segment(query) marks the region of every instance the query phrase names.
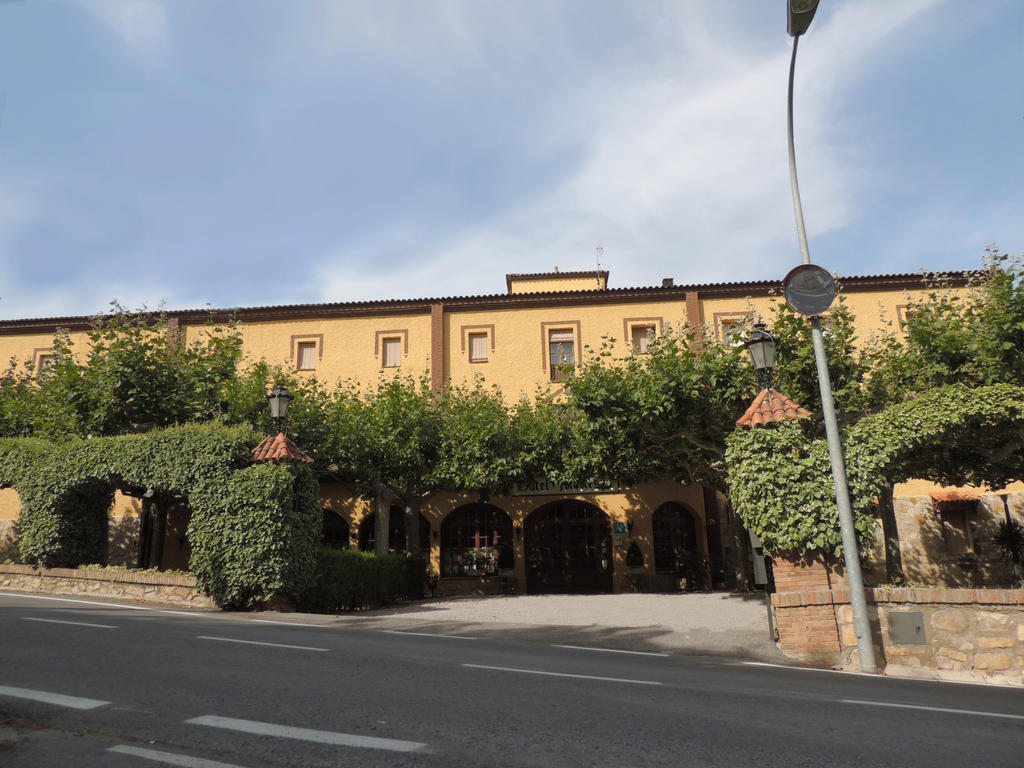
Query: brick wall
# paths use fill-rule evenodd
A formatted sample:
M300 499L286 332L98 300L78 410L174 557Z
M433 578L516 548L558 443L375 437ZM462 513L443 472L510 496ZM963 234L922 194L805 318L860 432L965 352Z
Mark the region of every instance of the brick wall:
M772 569L776 592L781 593L815 590L844 589L848 586L842 564L834 560L826 560L820 557L809 558L787 555L772 557Z

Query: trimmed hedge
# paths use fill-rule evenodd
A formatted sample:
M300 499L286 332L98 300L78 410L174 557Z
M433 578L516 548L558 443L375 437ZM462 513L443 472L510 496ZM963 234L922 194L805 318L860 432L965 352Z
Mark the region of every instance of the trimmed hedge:
M400 554L377 555L367 552L322 548L319 552L314 585L303 602L304 610L316 613L333 613L380 607L400 600L421 599L424 593L425 563L424 559Z

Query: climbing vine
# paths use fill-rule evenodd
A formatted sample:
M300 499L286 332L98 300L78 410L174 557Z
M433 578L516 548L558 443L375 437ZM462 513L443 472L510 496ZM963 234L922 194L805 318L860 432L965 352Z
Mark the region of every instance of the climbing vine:
M997 489L1024 476L1024 387L1000 384L977 388L955 385L935 389L857 421L844 435L844 450L857 535L864 541L874 534L873 499L886 487L916 476L947 484L986 484ZM809 552L842 553L827 442L811 438L813 424L796 420L772 429L739 429L727 438L727 458L731 502L750 530L760 537L767 552Z
M75 566L106 561L108 514L116 489L130 495L158 494L185 499L192 511L188 536L192 546L190 569L198 584L223 607L246 607L280 597L295 598L309 588L315 568L320 521L316 482L308 468L273 464L251 465L249 453L259 437L251 428L193 424L140 434L52 443L35 439L0 439L0 487L14 487L21 500L19 552L23 562L47 566Z

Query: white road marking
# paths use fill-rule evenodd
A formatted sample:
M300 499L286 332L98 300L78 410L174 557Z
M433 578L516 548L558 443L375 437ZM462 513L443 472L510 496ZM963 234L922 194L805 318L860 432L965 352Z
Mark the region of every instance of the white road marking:
M628 650L593 647L589 647L570 645L553 644L553 647L568 649L623 654L646 656L663 657L667 657L671 654L658 652L645 652Z
M310 647L295 645L283 644L240 639L211 636L196 636L200 639L204 639L225 642L243 644L262 646L291 649L325 652L331 650L327 648Z
M307 623L267 620L256 619L249 620L253 623L270 624L284 626L310 627L319 628L328 628L326 625Z
M238 765L161 751L147 749L125 745L118 745L107 749L107 751L148 759L168 765L177 766L184 768L243 768Z
M77 697L42 691L6 686L0 686L0 696L6 696L40 702L73 709L88 710L108 705L110 702L106 701Z
M112 629L117 629L117 626L82 622L34 617L22 617L23 620L30 621L81 626L88 627Z
M839 699L841 703L882 707L908 709L955 714L1018 720L1024 720L1024 715L980 711L916 705L864 700Z
M651 681L608 677L534 670L529 669L482 665L463 663L462 667L510 672L547 676L593 680L655 686L660 686L664 684L657 681Z
M832 669L807 667L803 667L792 665L778 664L765 662L743 661L729 663L730 666L748 666L774 668L785 670L811 672L838 674L850 676L861 676L875 679L879 679L886 676L880 674Z
M37 595L29 593L12 593L0 592L0 596L75 603L130 610L145 611L197 617L209 617L212 612L193 612L123 604L67 598Z
M237 731L245 733L308 741L317 743L401 752L413 752L426 747L425 743L375 737L303 728L210 715L185 720L186 724L194 724Z
M748 666L774 668L793 671L823 673L852 676L860 676L875 679L886 679L891 680L896 679L918 683L936 683L948 685L959 685L978 686L989 688L1002 683L961 680L907 676L902 676L893 674L873 673L824 668L803 667L799 666L764 662L746 661L739 662L727 662L727 666Z
M439 634L407 631L389 630L381 630L379 631L386 634L405 635L442 638L468 640L476 640L476 637Z

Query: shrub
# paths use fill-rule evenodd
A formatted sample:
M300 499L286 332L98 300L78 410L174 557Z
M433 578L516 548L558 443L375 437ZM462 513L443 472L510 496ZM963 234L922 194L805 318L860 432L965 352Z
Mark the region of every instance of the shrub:
M319 551L314 585L303 602L304 609L315 613L332 613L380 607L404 599L421 599L424 591L424 560L400 554L377 555L366 552L325 548Z

